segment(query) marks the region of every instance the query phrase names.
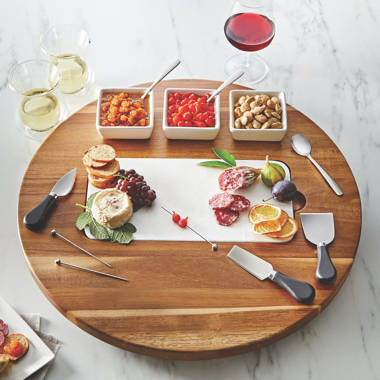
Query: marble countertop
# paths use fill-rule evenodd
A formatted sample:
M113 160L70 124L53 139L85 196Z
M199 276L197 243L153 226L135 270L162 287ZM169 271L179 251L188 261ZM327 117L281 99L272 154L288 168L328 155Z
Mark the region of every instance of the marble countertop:
M285 90L288 102L303 112L325 130L342 151L351 167L360 191L363 211L362 236L354 265L340 292L325 311L297 332L282 340L259 351L225 359L197 362L167 361L134 354L113 347L87 334L64 318L44 296L29 273L17 232L17 206L18 192L24 172L38 144L26 137L17 116L17 99L7 86L7 72L14 62L42 56L39 46L39 35L50 26L61 23L80 23L89 31L92 41L90 62L99 84L120 86L150 81L161 69L162 65L179 56L184 62L172 77L222 80L225 76L223 69L224 61L236 51L224 38L223 26L232 5L232 0L164 0L132 1L115 0L109 3L86 0L68 0L59 3L47 0L0 2L0 98L1 132L0 147L2 216L0 221L0 294L20 313L39 312L45 320L44 330L59 337L64 345L48 374L49 379L259 379L380 379L380 280L379 227L380 201L375 197L379 192L380 178L377 166L380 155L379 101L380 95L380 3L375 0L338 0L332 1L312 0L274 1L277 32L272 44L261 53L271 66L270 76L256 88Z

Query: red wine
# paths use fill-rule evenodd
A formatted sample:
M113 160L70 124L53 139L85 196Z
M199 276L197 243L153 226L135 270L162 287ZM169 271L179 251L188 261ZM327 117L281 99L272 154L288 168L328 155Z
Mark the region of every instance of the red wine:
M255 51L260 50L268 46L271 42L275 33L275 27L273 21L263 15L254 13L239 13L233 15L227 19L224 28L224 30L226 37L232 45L241 50L246 51Z

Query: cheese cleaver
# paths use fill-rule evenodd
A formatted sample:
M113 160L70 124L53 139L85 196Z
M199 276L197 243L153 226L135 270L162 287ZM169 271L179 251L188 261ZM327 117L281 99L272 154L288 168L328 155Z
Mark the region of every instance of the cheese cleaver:
M42 227L47 216L49 210L54 203L58 196L64 196L68 195L71 191L73 187L75 181L76 173L77 168L74 168L58 180L47 197L37 206L27 214L24 217L23 221L25 226L31 230L35 231Z
M300 215L305 238L311 243L317 246L318 263L316 271L316 278L322 283L329 284L335 281L337 274L336 270L329 256L327 245L331 243L334 239L335 235L334 220L333 213L301 213Z
M228 254L227 257L241 267L260 280L270 279L285 290L298 301L305 304L311 304L315 296L315 289L308 283L291 278L279 272L275 271L270 263L247 251L235 245Z

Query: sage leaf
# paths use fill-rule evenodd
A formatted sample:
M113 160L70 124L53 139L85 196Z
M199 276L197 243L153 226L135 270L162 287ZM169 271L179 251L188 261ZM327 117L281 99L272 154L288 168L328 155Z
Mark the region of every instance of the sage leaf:
M97 192L93 194L88 198L86 205L87 210L91 210L92 205L94 200L96 196L99 192Z
M118 228L113 230L109 230L111 233L110 238L112 243L113 242L117 242L121 244L129 244L133 239L133 233L137 231L136 230L135 226L129 223L126 223L126 224Z
M226 150L213 148L213 152L220 158L231 166L236 166L236 162L234 156Z
M216 167L225 169L226 168L232 167L232 165L226 162L213 160L214 161L208 161L200 162L199 165L209 167Z
M96 239L103 240L110 240L110 235L107 228L106 228L97 222L96 222L94 218L92 216L92 220L88 224L90 232Z
M83 230L92 220L92 216L90 212L82 212L78 217L75 224L76 226L79 230Z

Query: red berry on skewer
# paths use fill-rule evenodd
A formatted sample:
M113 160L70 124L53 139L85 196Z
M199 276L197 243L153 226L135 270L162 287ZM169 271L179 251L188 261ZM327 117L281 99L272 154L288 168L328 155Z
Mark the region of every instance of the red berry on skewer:
M173 211L172 218L172 220L176 223L178 223L180 220L181 219L180 215Z
M180 224L178 225L182 228L185 228L187 225L188 217L181 219L178 224Z

